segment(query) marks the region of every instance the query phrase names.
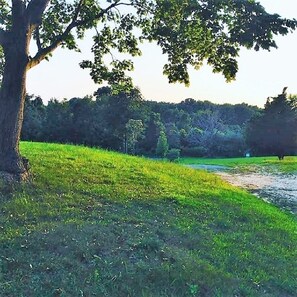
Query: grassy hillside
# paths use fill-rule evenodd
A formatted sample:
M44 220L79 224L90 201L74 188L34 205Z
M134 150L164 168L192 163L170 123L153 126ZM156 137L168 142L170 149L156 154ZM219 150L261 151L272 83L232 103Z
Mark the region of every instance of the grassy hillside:
M179 163L186 164L197 164L214 165L218 165L227 166L234 169L244 171L256 171L262 168L268 171L278 171L286 173L297 173L297 156L286 156L284 160L279 161L277 157L262 157L240 158L224 158L220 159L220 158L216 159L200 158L181 158Z
M295 218L239 189L232 187L214 175L173 164L150 161L143 159L94 149L64 145L33 143L22 143L22 153L30 159L34 176L33 184L21 185L0 185L0 296L43 296L189 296L296 296L297 288L297 223Z

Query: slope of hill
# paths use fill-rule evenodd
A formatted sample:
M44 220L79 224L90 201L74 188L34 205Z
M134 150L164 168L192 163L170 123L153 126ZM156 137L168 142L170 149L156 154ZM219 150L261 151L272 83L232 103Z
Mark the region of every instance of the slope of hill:
M75 146L24 142L22 146L22 153L31 160L34 182L24 185L0 185L0 296L203 296L296 296L297 288L297 223L295 218L260 200L224 182L220 178L202 171L188 169L178 165L152 161L105 151Z

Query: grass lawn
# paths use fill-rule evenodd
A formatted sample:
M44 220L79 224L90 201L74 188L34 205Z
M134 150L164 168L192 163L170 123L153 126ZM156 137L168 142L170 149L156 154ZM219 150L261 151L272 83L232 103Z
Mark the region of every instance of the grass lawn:
M191 158L187 157L183 158L180 158L180 163L185 164L195 164L216 165L220 165L230 167L233 169L243 171L256 171L261 168L270 171L274 171L276 170L285 173L297 173L297 156L286 156L284 160L279 161L277 157L261 157L239 158L220 158L216 159L206 158Z
M160 162L77 146L22 142L21 147L22 153L30 159L34 176L33 184L17 185L0 185L0 296L30 297L65 296L138 296L252 296L297 296L297 223L296 218L258 199L244 191L231 186L216 176L203 171L189 169L179 165Z

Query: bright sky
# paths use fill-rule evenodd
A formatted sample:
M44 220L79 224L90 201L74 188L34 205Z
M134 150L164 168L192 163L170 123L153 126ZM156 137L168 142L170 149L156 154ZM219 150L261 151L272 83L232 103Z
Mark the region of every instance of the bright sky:
M217 103L229 103L233 104L242 102L263 107L267 97L279 94L286 85L288 89L288 93L297 94L297 82L296 78L297 64L297 30L291 35L276 37L278 49L274 49L269 52L265 51L241 50L239 61L239 69L236 81L227 84L222 74L213 74L210 68L206 65L197 71L190 69L191 86L187 87L181 84L169 84L167 78L162 75L162 68L166 60L158 47L153 44L147 44L142 47L143 55L135 60L135 70L132 74L135 85L139 87L145 99L170 102L179 102L187 98L193 98L197 100L207 100ZM39 95L45 100L52 98L62 99L90 95L100 86L93 83L87 70L83 70L77 65L84 59L91 58L90 45L85 41L81 45L81 53L58 49L48 63L45 61L28 72L27 91L31 94ZM268 12L277 13L284 17L297 18L297 0L259 0Z

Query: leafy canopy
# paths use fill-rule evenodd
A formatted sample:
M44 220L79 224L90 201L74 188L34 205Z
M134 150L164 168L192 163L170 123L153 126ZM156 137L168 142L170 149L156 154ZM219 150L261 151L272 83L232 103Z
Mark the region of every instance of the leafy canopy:
M125 74L133 69L133 62L125 55L136 56L141 54L139 43L145 40L156 42L168 58L168 62L164 65L163 72L168 76L169 82L182 82L189 85L188 65L193 65L197 70L205 60L211 66L214 72L221 72L225 77L227 81L233 80L238 69L237 58L241 46L257 50L261 48L266 50L277 47L273 38L275 34L285 35L290 31L295 29L297 24L296 20L285 19L276 14L270 14L257 2L253 0L116 0L100 1L96 0L25 0L0 0L0 66L6 62L1 47L5 47L8 35L15 30L21 30L27 26L36 44L35 53L28 54L30 68L38 64L44 59L48 59L52 52L59 46L73 50L78 50L77 39L82 39L88 29L95 29L93 50L94 57L92 61L88 60L82 62L80 67L89 69L91 75L95 82L100 83L106 81L110 84L119 88L133 85L131 79ZM19 15L26 20L19 26Z
M286 96L286 87L281 95L280 93L277 97L268 98L262 115L253 118L250 122L247 129L247 140L253 150L259 154L268 154L281 156L293 154L297 151L297 95Z

